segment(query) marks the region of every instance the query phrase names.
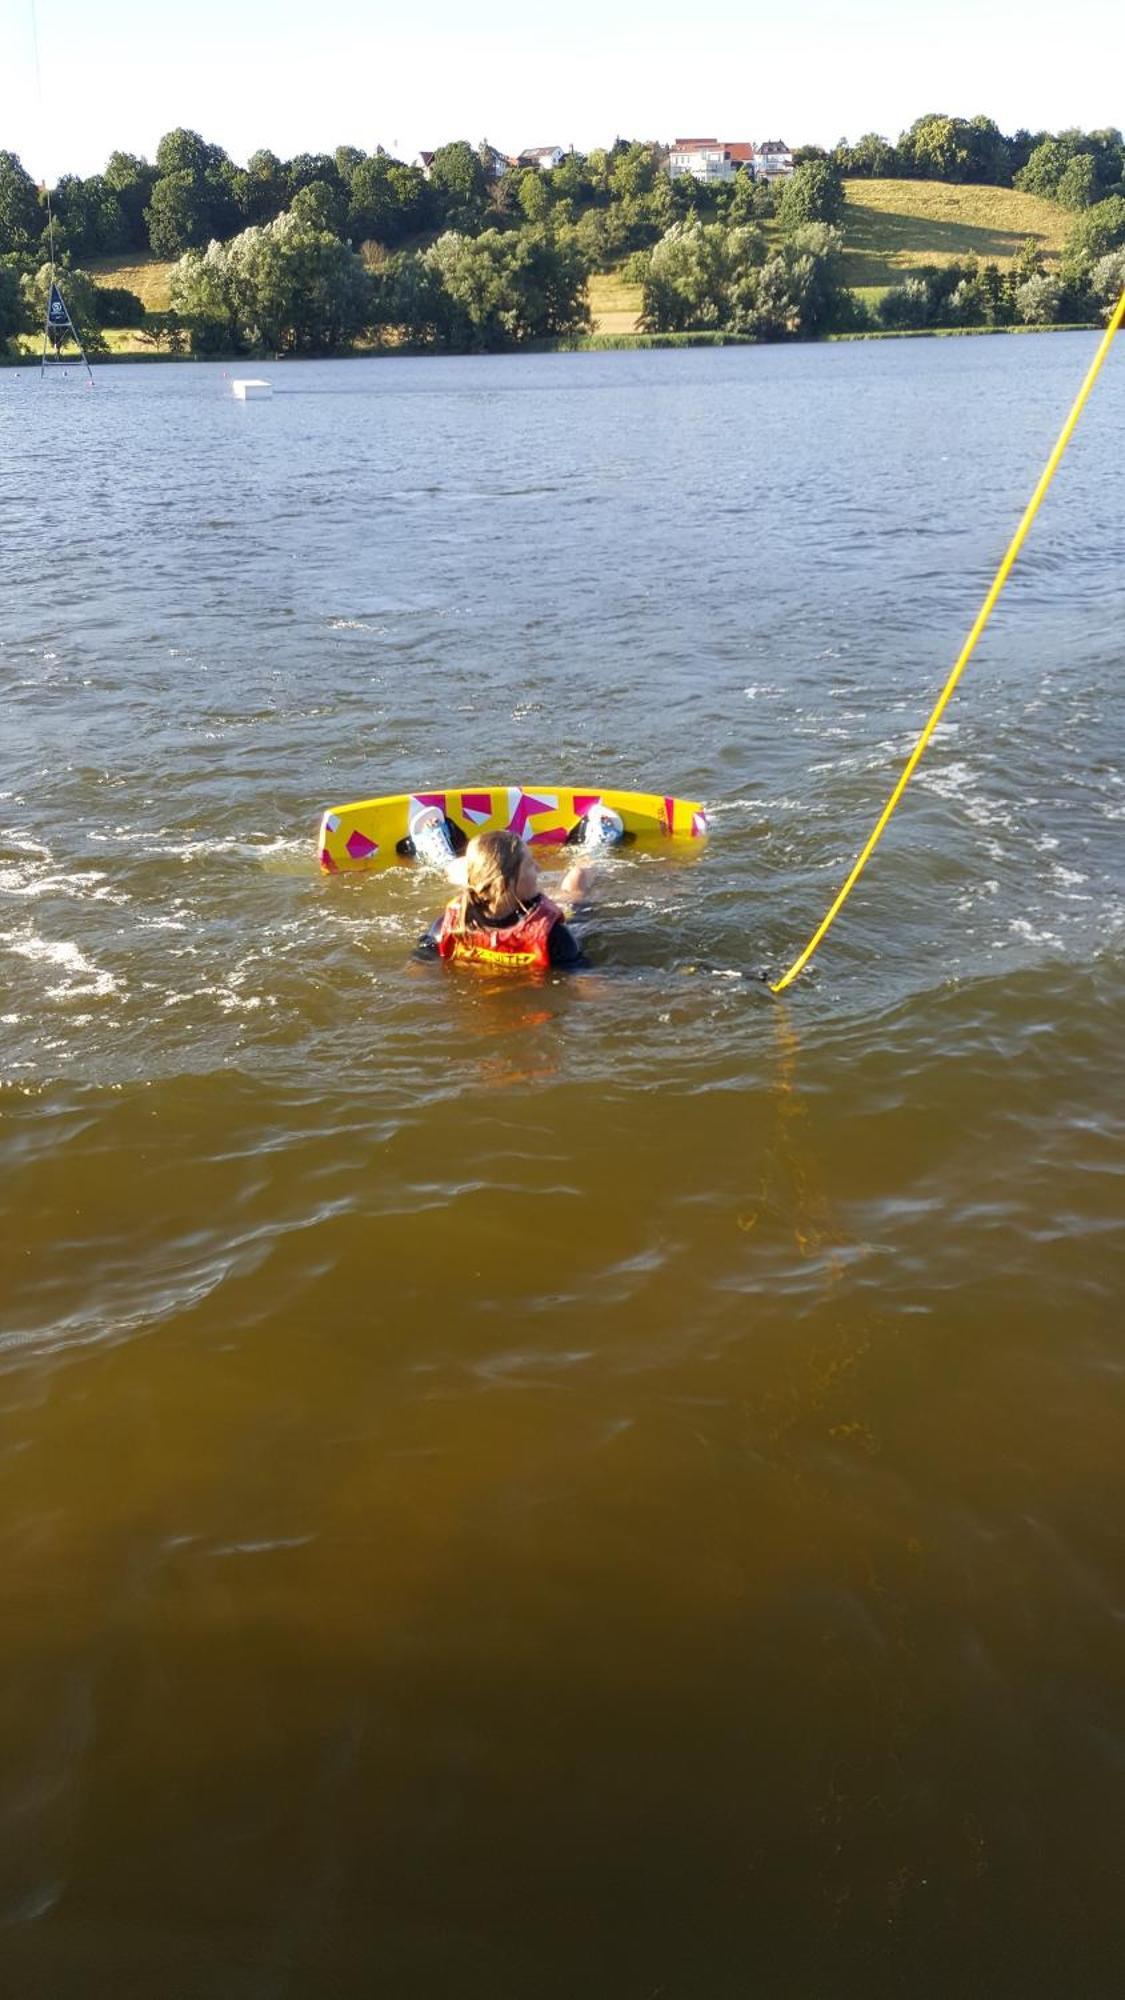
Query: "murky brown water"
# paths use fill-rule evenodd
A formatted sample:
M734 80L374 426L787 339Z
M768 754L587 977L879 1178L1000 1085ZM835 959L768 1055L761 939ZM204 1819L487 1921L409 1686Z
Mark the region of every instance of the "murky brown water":
M1 1007L0 1962L13 1995L741 1998L745 1995L1114 1993L1125 1968L1125 1350L1121 1330L1121 782L1119 766L1125 534L1117 474L1125 382L1115 356L1012 590L879 858L806 982L778 1004L747 973L786 961L820 915L946 671L1086 362L1086 336L862 348L278 367L272 403L235 407L217 369L112 369L94 391L0 373ZM322 805L410 783L575 776L706 797L716 830L703 854L613 863L584 978L533 988L454 979L407 956L440 895L417 875L326 881L310 865Z

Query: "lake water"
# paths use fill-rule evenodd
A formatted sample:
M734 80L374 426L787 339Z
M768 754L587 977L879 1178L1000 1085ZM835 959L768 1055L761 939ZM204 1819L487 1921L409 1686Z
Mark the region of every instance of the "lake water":
M1125 654L1125 351L1114 352L999 611L878 855L807 976L780 1002L752 975L787 964L825 910L946 675L1094 349L1080 334L806 348L272 365L273 401L239 405L218 366L109 367L96 380L0 371L0 1313L0 1960L12 1995L260 1999L385 1993L392 2000L744 2000L744 1996L1111 1994L1125 1973L1125 1317L1122 1313L1122 665ZM505 779L635 786L707 801L711 841L609 866L583 977L530 987L410 963L441 888L421 873L322 878L312 848L324 805L380 792Z

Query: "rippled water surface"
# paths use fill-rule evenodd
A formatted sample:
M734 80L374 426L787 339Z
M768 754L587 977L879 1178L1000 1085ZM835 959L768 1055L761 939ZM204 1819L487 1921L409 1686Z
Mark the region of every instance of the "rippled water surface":
M811 348L276 365L273 401L240 406L215 366L116 367L82 380L0 370L0 1445L0 1957L13 1995L739 2000L747 1995L1115 1993L1125 1974L1125 1338L1120 1304L1125 353L1113 355L998 614L875 862L808 976L780 1002L753 976L800 948L864 837L967 629L1093 349L1088 335ZM503 779L632 786L706 799L715 831L705 847L613 861L588 941L593 973L536 987L447 975L408 956L441 898L432 876L319 876L312 835L325 804L384 791Z

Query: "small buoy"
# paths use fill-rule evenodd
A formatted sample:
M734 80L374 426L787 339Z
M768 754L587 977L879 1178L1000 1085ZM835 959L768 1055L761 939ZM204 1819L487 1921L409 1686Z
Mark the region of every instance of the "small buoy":
M235 397L240 400L262 399L272 397L273 391L271 383L265 379L239 378L232 381L232 390Z

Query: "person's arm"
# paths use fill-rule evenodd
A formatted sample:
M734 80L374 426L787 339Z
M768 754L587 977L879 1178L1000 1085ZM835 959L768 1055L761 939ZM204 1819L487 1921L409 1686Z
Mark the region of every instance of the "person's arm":
M412 955L416 959L431 959L439 957L438 940L444 917L438 916L418 941Z
M568 869L559 886L558 897L559 903L567 907L591 898L597 877L596 867L589 863L578 863Z
M553 925L548 938L550 964L554 968L573 970L587 968L590 964L578 939L564 920Z

